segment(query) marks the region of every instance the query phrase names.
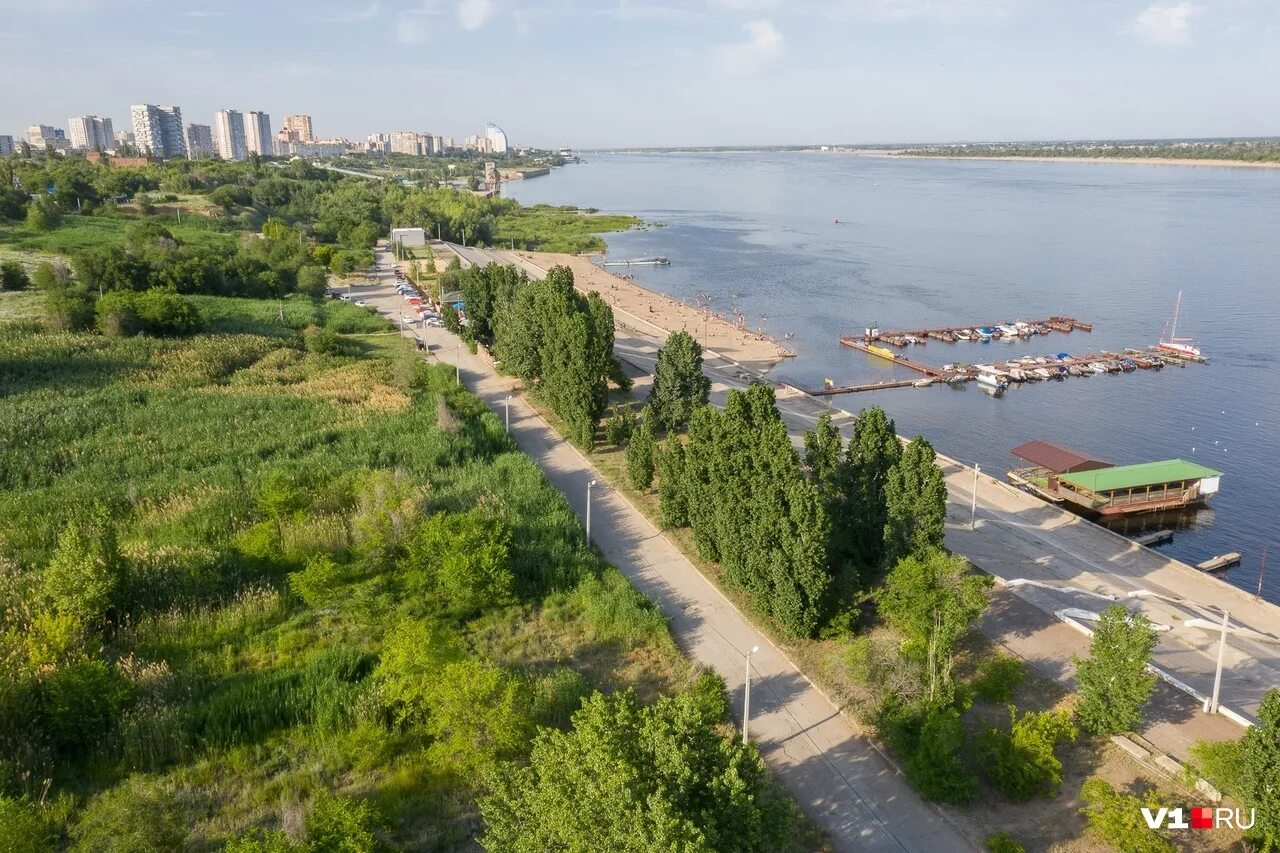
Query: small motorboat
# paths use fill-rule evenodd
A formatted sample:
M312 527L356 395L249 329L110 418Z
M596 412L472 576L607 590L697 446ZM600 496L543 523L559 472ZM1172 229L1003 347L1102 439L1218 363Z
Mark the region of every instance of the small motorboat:
M1007 387L1008 381L1004 377L993 372L981 371L976 375L976 380L979 385L994 389L1003 389Z

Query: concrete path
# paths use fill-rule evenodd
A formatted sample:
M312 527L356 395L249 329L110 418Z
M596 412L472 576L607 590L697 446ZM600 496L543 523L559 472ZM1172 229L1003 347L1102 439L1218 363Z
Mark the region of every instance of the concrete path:
M718 672L728 685L734 717L741 722L747 650L760 647L751 658L751 734L768 763L811 819L829 833L837 851L959 851L976 849L935 807L922 802L888 760L840 714L839 710L716 589L636 508L609 487L593 466L517 396L510 401L511 432L520 448L537 461L552 484L565 495L580 518L585 517L587 484L596 479L591 510L593 539L605 558L662 610L680 647L694 660ZM488 361L457 346L458 340L443 329L426 329L427 343L443 363L458 363L462 381L502 419L512 380L497 375ZM352 292L396 320L404 308L384 272L381 285ZM390 264L389 252L377 253L383 266Z

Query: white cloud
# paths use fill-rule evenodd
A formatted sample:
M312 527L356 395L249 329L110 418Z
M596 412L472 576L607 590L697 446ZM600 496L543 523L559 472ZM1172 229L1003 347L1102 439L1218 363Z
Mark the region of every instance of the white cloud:
M381 12L381 5L377 2L371 2L365 8L353 9L319 17L315 20L324 23L334 23L339 24L363 22L375 19Z
M460 0L457 11L458 22L464 29L471 30L479 29L484 26L494 13L492 0Z
M761 19L745 23L744 28L748 35L747 41L724 45L716 49L717 62L722 71L732 74L742 74L758 72L776 60L783 51L783 36L769 20Z
M1152 44L1166 46L1176 46L1189 43L1191 39L1190 20L1199 10L1192 3L1184 1L1171 6L1152 5L1138 15L1127 30L1139 38Z
M838 21L901 21L915 19L931 19L951 22L974 19L995 19L1008 15L1020 0L825 0L818 4L820 11L828 17Z

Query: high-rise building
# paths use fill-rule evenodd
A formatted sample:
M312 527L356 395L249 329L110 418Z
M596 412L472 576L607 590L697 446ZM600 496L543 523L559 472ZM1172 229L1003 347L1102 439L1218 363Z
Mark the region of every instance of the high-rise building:
M410 131L397 131L391 133L389 143L390 152L413 155L421 154L417 133Z
M490 143L488 150L493 153L504 154L508 151L508 143L507 136L504 131L493 123L491 122L486 124L485 131L485 137Z
M88 151L93 150L110 150L114 148L114 137L111 118L100 118L94 114L69 118L68 123L70 146L73 149Z
M125 145L133 146L135 143L135 137L133 131L117 131L113 134L115 146L118 148Z
M386 154L390 152L390 135L385 133L373 133L368 135L367 140L367 148L371 153Z
M213 158L215 152L211 125L190 123L186 127L186 137L189 159Z
M261 156L272 156L274 152L272 141L271 124L269 115L264 112L256 111L249 111L245 117L244 124L246 153L255 153Z
M312 121L311 116L299 114L286 116L284 126L286 130L298 134L289 141L296 141L309 142L313 140Z
M0 157L4 157L12 154L14 150L14 138L10 135L0 135Z
M26 141L34 148L42 149L47 145L52 144L59 134L59 129L52 126L40 124L36 124L28 127L26 133Z
M166 158L187 156L184 124L180 108L173 105L159 105L142 104L131 106L131 121L134 137L134 143L144 155L157 156Z
M444 140L442 136L436 135L434 138L434 153L438 155L443 154L445 150L444 145Z
M216 113L212 130L216 154L224 160L233 161L244 160L247 155L246 138L243 114L236 110L223 109Z

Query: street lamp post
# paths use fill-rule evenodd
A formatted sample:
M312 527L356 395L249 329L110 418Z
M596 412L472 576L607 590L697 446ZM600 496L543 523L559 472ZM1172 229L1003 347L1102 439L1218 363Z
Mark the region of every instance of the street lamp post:
M742 741L745 746L748 742L748 737L750 705L751 667L750 663L751 655L759 650L759 645L753 645L751 649L745 654L744 711L742 737Z
M974 465L974 475L971 500L971 515L970 530L976 529L976 508L978 484L978 479L980 470L979 466L976 462Z
M1219 698L1223 667L1228 625L1229 612L1224 609L1213 690L1211 700L1205 704L1205 712L1218 714L1219 706Z
M589 545L591 539L591 516L592 494L592 488L596 485L597 481L593 479L587 483L587 493L585 523L585 529L586 539Z
M460 355L461 343L459 342L455 348L455 376L456 384L460 385Z
M510 433L510 403L512 398L509 394L504 400L505 410L505 428L508 433Z

